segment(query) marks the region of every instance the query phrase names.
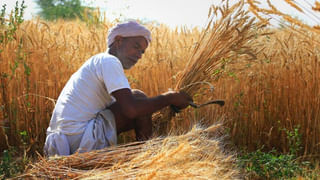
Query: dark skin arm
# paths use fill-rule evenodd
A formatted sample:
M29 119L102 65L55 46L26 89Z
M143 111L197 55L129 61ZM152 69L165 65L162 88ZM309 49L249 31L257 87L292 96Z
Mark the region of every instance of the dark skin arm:
M193 99L185 93L181 92L169 91L161 95L149 98L137 98L133 96L130 89L119 89L111 94L117 99L117 105L110 108L114 113L117 112L121 114L127 118L132 119L143 116L149 115L167 106L172 105L176 106L180 109L184 109L188 106L190 101Z

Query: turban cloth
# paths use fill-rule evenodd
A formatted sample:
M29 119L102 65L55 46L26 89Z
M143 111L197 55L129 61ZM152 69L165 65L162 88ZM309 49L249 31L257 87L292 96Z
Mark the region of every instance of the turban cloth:
M116 36L127 37L132 37L141 36L145 38L148 42L148 44L151 40L151 34L149 30L145 27L134 21L127 21L129 22L122 23L117 25L109 30L108 37L108 46L109 48L114 41Z

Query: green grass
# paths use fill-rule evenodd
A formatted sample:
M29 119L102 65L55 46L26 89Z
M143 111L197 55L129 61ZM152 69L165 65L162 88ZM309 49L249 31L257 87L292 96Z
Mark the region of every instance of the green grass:
M0 159L1 159L0 166L0 179L3 179L15 177L17 175L23 173L27 165L30 162L26 155L18 155L17 151L15 151L15 148L11 148L10 150L4 150Z
M320 171L319 166L316 166L317 162L312 163L308 161L301 161L297 156L297 155L301 149L301 135L297 132L299 132L299 126L290 131L286 129L279 129L286 132L290 147L289 148L289 153L285 154L278 152L274 149L268 152L263 152L263 147L253 152L245 152L241 154L238 158L238 165L243 171L245 175L246 179L296 179L300 177L307 179L320 179Z
M308 161L299 161L294 155L288 154L279 154L274 150L267 152L262 152L259 148L259 150L253 152L247 153L239 157L238 162L240 167L243 171L245 175L246 179L296 179L300 177L307 179L320 179L320 170L318 166L315 165L318 163L312 163Z

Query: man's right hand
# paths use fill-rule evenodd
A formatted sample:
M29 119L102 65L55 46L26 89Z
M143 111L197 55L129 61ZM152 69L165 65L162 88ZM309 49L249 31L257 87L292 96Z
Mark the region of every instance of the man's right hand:
M178 108L179 109L183 109L189 106L190 100L191 102L193 101L191 97L186 93L182 91L169 91L165 93L162 95L169 96L169 98L170 104Z

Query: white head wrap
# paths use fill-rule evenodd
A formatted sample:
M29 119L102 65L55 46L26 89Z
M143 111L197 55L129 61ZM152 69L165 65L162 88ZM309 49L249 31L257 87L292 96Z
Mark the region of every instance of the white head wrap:
M108 48L114 41L116 36L127 37L143 36L148 42L148 44L151 40L151 34L149 30L145 27L134 21L127 21L129 22L122 23L117 25L109 30L108 37Z

